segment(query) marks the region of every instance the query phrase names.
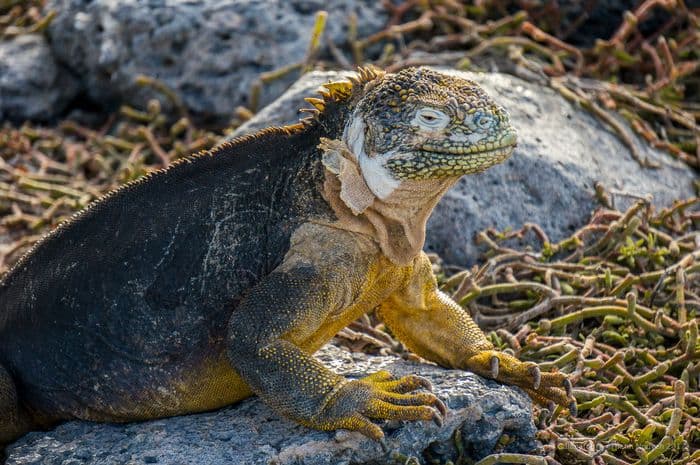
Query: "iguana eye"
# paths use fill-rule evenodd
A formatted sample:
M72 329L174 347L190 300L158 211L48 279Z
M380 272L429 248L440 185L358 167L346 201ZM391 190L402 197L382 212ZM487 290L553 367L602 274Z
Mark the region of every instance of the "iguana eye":
M493 121L493 118L487 115L482 115L477 121L477 125L482 128L486 128L492 125Z
M484 130L488 130L494 125L495 119L494 117L488 114L481 111L477 111L472 118L472 122L476 127L477 129Z
M422 108L417 111L412 123L414 125L426 130L430 130L433 131L442 129L446 127L450 120L450 118L444 113L438 110L431 108Z

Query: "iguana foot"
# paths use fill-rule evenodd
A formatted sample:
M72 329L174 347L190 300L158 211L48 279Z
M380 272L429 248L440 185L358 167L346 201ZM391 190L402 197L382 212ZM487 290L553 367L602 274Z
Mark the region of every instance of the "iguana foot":
M380 371L361 379L345 382L328 395L319 414L313 417L307 426L325 430L344 429L358 431L374 440L381 440L384 436L382 429L370 420L431 420L440 426L447 409L444 403L432 393L426 392L412 393L417 389L433 390L431 383L422 377L411 375L396 379L388 371Z
M494 350L485 350L466 360L466 369L486 377L502 382L518 386L527 392L530 397L539 404L547 406L552 403L568 408L571 414L576 415L576 404L572 394L572 387L571 382L566 374L558 372L548 372L542 373L537 365L532 362L523 362L508 354Z

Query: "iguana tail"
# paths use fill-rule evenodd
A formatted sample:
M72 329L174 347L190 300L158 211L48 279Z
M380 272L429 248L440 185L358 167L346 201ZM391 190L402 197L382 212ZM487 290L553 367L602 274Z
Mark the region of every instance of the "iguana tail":
M19 403L16 387L9 372L0 363L0 463L2 463L4 452L4 447L24 434L31 430L31 422L28 416L21 407Z

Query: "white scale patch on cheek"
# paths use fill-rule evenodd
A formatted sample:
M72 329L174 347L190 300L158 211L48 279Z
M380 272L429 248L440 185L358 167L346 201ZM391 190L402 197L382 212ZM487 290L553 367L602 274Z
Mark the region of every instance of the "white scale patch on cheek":
M391 173L384 164L396 151L393 151L370 158L363 152L359 158L361 171L366 183L372 192L380 199L385 200L402 182L394 178Z
M365 130L365 124L361 116L355 114L351 121L346 127L344 133L344 141L357 158L360 166L360 170L367 185L374 195L381 200L386 199L401 184L400 180L394 178L390 171L386 168L385 163L396 151L378 154L372 157L367 155L364 148Z
M351 121L344 130L344 138L346 144L357 157L364 153L364 135L365 125L363 119L358 115L354 115Z

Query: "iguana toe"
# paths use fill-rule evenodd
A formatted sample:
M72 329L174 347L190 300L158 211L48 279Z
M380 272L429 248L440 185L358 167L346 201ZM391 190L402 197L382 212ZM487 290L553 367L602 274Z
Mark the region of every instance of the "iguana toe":
M421 420L432 421L440 427L448 407L434 394L427 392L411 393L417 389L428 389L432 386L426 379L413 375L396 379L387 371L381 371L360 379L347 382L330 394L320 413L309 422L309 426L326 430L341 428L357 431L377 441L383 437L382 429L369 420L399 420L408 421Z
M532 386L534 390L540 389L539 388L541 384L541 372L538 366L534 364L530 366L528 370L533 380Z
M492 350L485 350L469 358L466 363L466 367L476 373L502 382L519 386L527 392L533 400L545 406L549 401L569 409L573 414L575 410L575 402L572 395L572 385L567 375L559 372L547 372L543 373L537 365L531 362L523 362L508 354Z
M374 382L384 390L386 391L398 393L405 393L413 391L417 389L424 389L430 391L434 390L432 384L428 379L414 375L408 375L397 379L392 374L385 370L382 370L366 377L362 380Z

